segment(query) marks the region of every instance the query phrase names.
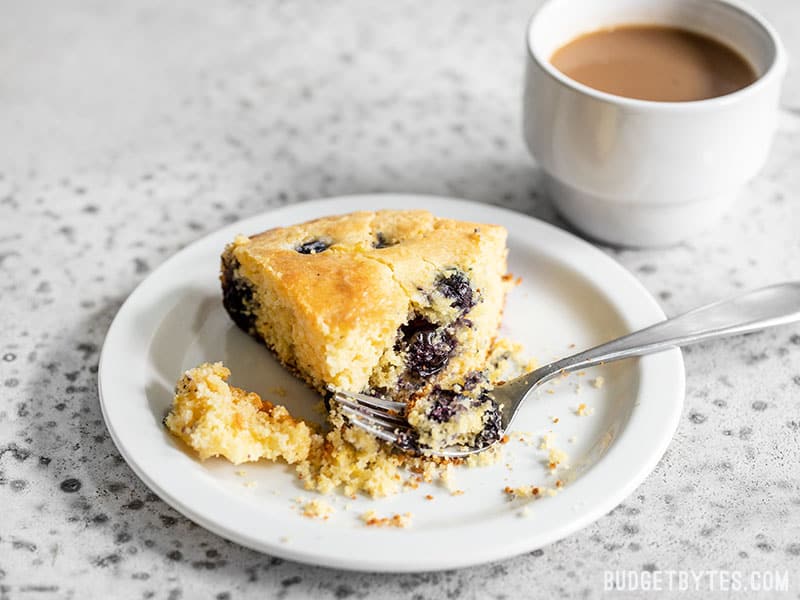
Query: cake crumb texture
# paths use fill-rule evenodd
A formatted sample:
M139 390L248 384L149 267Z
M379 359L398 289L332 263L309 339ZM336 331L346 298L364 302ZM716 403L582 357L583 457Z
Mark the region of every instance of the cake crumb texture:
M307 459L298 465L297 472L307 489L327 494L339 489L349 497L362 491L372 497L383 497L395 494L399 491L404 479L401 473L401 456L393 454L390 448L363 430L346 424L340 415L334 413L330 418L333 428L323 437L319 436L315 438Z
M259 396L228 384L230 370L218 362L203 364L185 372L178 382L172 408L164 422L169 430L196 451L201 460L217 456L223 457L235 464L265 459L272 460L282 459L291 464L307 459L314 434L307 424L291 417L285 407L263 401Z

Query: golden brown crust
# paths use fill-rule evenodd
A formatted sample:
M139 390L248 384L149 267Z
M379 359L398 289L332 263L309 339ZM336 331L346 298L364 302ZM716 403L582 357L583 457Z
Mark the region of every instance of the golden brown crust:
M391 353L401 327L420 310L437 324L453 321L457 316L439 297L439 306L432 306L431 291L447 269L466 273L482 303L467 315L474 333L460 333L459 343L475 352L454 355L447 370L455 376L482 362L499 325L505 289L505 231L502 227L437 218L425 210L361 212L322 218L294 226L274 228L248 238L238 237L223 254L223 287L226 291L226 307L241 328L262 338L283 363L302 375L307 381L320 390L329 385L358 391L394 378L399 367ZM251 303L244 308L235 305L235 295L227 293L238 280L256 291ZM383 360L385 373L375 375L376 366Z

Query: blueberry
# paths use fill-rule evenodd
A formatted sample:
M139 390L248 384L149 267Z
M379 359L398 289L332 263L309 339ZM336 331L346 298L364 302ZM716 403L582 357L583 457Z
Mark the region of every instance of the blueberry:
M462 396L451 390L445 390L437 388L431 392L430 397L433 398L433 405L428 412L428 418L433 421L439 423L443 423L448 421L463 407L458 403L458 399Z
M445 276L441 276L437 281L436 285L438 290L446 297L452 300L450 305L464 312L472 308L475 304L474 293L468 278L462 271L455 271Z
M322 240L317 239L302 243L294 249L299 253L308 255L309 254L318 254L328 249L331 244Z
M450 333L422 318L415 318L401 328L402 336L402 343L405 347L407 369L420 377L428 377L438 372L445 367L451 356L456 345L456 340Z
M476 437L474 445L477 448L488 446L500 440L503 434L502 422L498 407L495 402L486 398L491 402L491 406L484 415L484 428Z
M255 316L254 312L256 301L252 284L246 279L238 275L239 261L227 253L222 256L222 269L221 278L223 294L223 305L236 325L249 334L254 335L255 329Z
M375 241L373 244L373 248L380 249L395 245L398 242L391 241L384 236L383 232L377 232Z
M466 375L463 384L464 389L471 391L476 388L480 384L485 384L487 381L486 377L484 373L480 371L472 371Z
M401 430L399 429L395 431L397 439L394 445L408 452L418 452L420 448L418 440L418 433L410 430Z

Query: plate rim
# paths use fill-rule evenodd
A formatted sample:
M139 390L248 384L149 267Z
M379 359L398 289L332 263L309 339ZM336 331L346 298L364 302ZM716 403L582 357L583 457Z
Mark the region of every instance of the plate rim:
M277 221L297 210L314 212L318 217L363 209L378 209L393 202L425 205L448 204L454 207L466 204L475 209L501 213L507 218L520 219L553 237L591 255L638 293L642 311L651 314L653 322L665 318L663 311L651 294L634 275L615 260L590 243L569 232L527 214L492 204L430 194L366 193L318 199L295 203L260 213L224 226L191 242L166 259L133 289L120 307L107 331L99 359L97 381L99 400L105 424L118 451L139 479L173 508L191 520L219 536L260 552L303 563L351 571L404 572L433 571L465 567L508 558L542 547L570 535L602 517L628 497L652 472L664 454L676 431L685 399L685 369L680 349L673 349L639 360L640 378L653 374L649 361L660 357L665 364L672 362L673 390L672 408L657 439L639 461L636 473L630 475L625 484L606 494L603 500L548 535L524 536L504 544L481 545L465 555L441 557L435 562L412 557L403 562L394 555L391 560L372 557L354 559L296 549L290 545L250 536L246 532L231 530L212 516L208 516L160 485L136 460L135 453L122 442L110 419L106 393L111 387L106 381L109 350L136 298L157 275L213 237L227 235L231 240L238 231L248 230L248 226L268 219ZM626 323L631 316L621 310L608 294L608 288L598 287ZM610 460L610 454L620 446L616 441L596 465ZM633 412L623 431L628 429L637 411ZM581 277L597 283L583 271L579 271ZM408 535L414 530L406 530L392 535ZM361 208L348 206L363 203Z

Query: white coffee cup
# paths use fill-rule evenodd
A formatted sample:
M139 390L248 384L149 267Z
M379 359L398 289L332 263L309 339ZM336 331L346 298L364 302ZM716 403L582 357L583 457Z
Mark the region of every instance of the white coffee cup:
M731 203L743 185L757 173L766 160L778 119L780 87L787 68L786 54L774 29L751 9L726 0L549 0L533 17L528 30L528 55L524 104L524 133L529 149L544 172L547 191L560 212L579 229L594 238L621 245L654 246L673 244L711 226ZM657 24L680 27L720 40L741 53L754 67L759 79L739 91L712 99L684 102L658 102L633 99L598 91L570 78L551 65L550 58L558 48L580 35L600 28L632 24Z

